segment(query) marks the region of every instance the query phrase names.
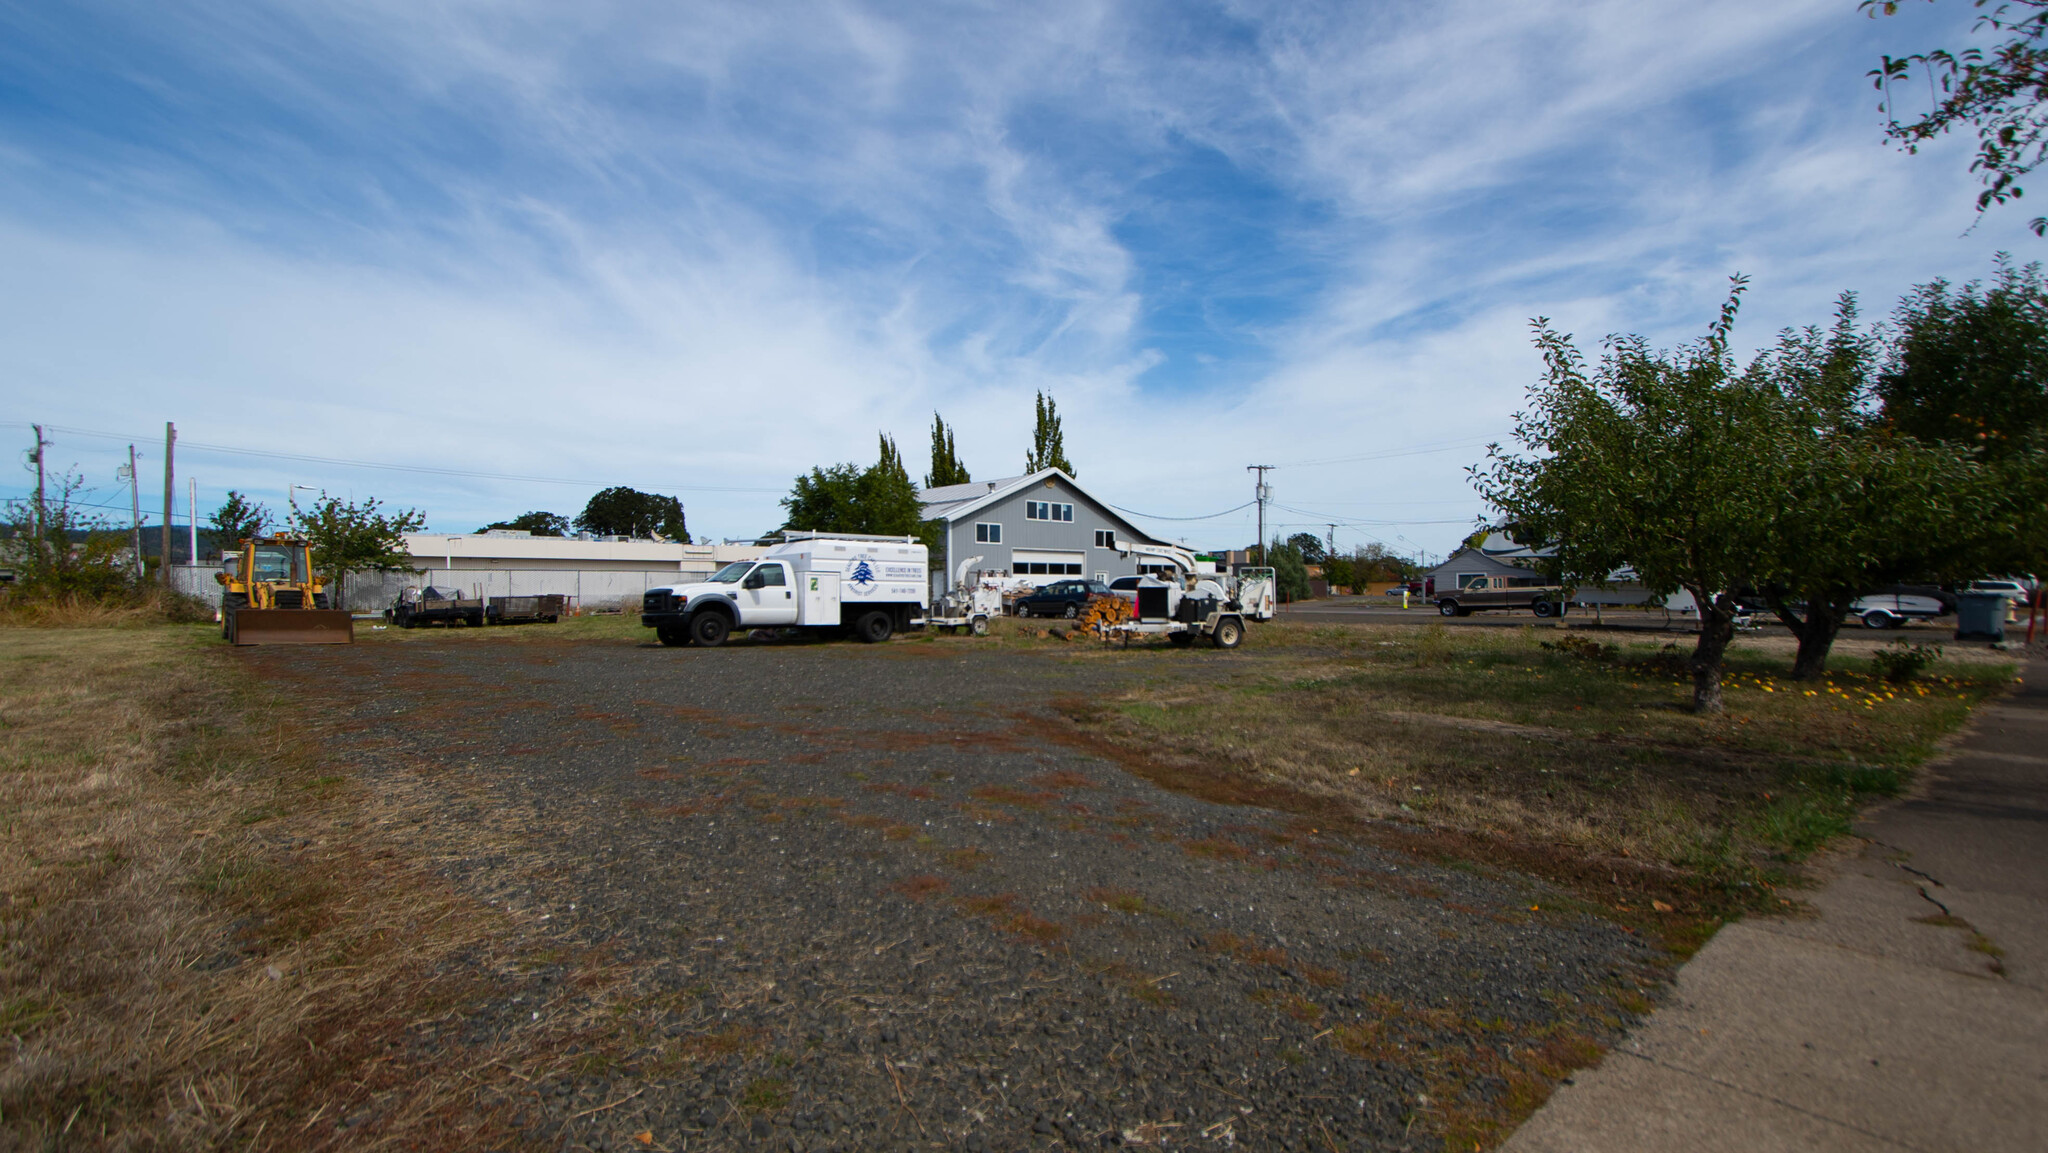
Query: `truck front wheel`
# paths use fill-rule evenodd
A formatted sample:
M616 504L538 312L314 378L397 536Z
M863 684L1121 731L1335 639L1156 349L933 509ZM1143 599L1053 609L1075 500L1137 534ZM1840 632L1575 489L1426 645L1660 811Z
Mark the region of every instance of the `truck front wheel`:
M1532 604L1534 615L1540 618L1548 618L1554 615L1556 607L1553 602L1539 598Z
M1455 600L1445 599L1438 603L1440 615L1447 617L1453 617L1465 615Z
M857 639L865 643L876 643L887 641L893 633L894 626L889 613L881 610L873 610L862 615L855 623L854 632Z
M725 642L731 632L731 620L721 611L703 611L695 614L690 618L688 628L689 640L702 647L717 647Z

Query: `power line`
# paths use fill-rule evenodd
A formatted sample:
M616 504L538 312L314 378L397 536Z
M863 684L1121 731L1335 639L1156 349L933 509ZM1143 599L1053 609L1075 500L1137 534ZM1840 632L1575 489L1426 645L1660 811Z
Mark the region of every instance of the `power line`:
M441 476L599 488L607 487L607 482L398 464L260 450L185 440L180 443L186 448L248 457ZM782 490L742 487L664 484L657 487L680 491L738 493L776 493ZM147 439L102 431L44 424L49 431L119 441ZM0 427L30 428L26 422L3 421Z
M1109 507L1123 513L1143 519L1186 522L1221 518L1252 506L1256 501L1250 501L1219 513L1188 517L1159 516L1141 513L1110 504Z
M1481 447L1494 443L1494 437L1485 439L1435 443L1401 449L1375 452L1339 457L1295 462L1279 467L1292 468L1305 468L1333 464L1372 461L1458 450L1464 448Z

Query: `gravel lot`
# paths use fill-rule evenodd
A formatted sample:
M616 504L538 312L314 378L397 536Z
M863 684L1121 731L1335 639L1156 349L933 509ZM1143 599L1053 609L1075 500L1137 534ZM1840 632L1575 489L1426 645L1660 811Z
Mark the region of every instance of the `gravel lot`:
M497 905L527 938L547 942L503 973L503 998L418 1028L417 1045L488 1044L540 1030L553 1064L502 1106L536 1146L569 1149L1012 1149L1130 1144L1297 1150L1468 1148L1545 1094L1550 1079L1614 1037L1659 971L1652 949L1528 879L1429 863L1321 831L1285 814L1216 806L1152 786L1085 750L1049 704L1143 678L1200 679L1254 654L1161 650L1079 657L947 638L885 644L743 643L721 650L453 638L335 648L257 649L247 655L259 674L304 689L330 709L340 762L416 825L405 835L463 888Z

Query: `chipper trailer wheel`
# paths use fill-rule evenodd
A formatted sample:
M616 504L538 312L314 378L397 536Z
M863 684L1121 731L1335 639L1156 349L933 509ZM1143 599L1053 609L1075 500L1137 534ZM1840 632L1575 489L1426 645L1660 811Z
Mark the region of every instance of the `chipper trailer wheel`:
M1217 623L1211 635L1213 645L1220 649L1229 649L1238 647L1243 638L1243 625L1237 618L1224 618Z
M971 634L978 637L987 636L990 628L988 617L984 615L978 615L973 617L969 627Z

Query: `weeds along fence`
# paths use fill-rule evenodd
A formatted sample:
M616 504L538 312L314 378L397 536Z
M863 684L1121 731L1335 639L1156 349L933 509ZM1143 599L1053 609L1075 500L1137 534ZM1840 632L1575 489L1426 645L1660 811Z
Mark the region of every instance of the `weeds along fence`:
M469 597L561 595L573 598L575 604L584 610L637 609L647 589L703 578L703 574L682 573L672 568L643 570L554 569L426 569L415 572L350 574L345 583L343 607L359 613L387 609L405 588L432 585L443 590L456 590ZM173 569L173 588L217 605L221 591L214 578L217 566L178 566Z

